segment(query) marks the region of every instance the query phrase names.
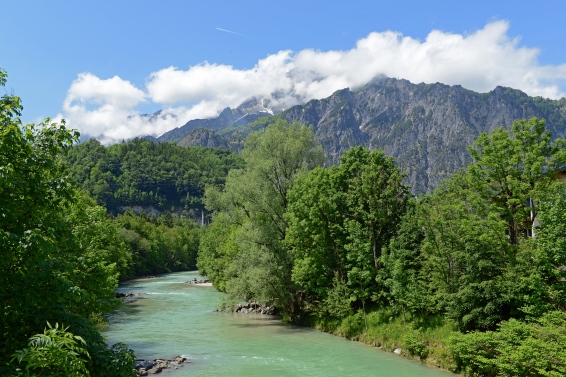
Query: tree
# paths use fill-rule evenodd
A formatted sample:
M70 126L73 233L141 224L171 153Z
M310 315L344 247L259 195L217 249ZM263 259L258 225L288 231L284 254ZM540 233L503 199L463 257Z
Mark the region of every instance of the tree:
M385 288L383 284L382 251L396 231L396 227L405 209L409 191L402 183L403 176L395 166L392 158L387 157L379 150L372 152L365 148L354 147L342 157L340 165L325 169L319 168L312 171L304 178L299 179L289 194L289 209L286 215L289 226L285 243L292 249L293 263L293 281L298 284L311 303L323 302L329 309L335 306L331 299L337 291L343 292L345 287L349 288L348 302L360 303L365 314L366 301L370 299L378 300ZM345 303L341 299L337 306L343 307Z
M273 302L289 319L293 319L296 312L298 299L295 294L291 277L292 265L288 250L282 242L286 235L287 223L284 214L288 206L288 194L298 177L324 161L324 154L321 146L315 139L312 129L304 125L279 120L262 131L251 134L246 141L242 154L246 165L244 169L230 171L223 192L211 188L206 192L208 207L217 211L213 220L220 216L237 226L234 236L238 252L229 259L227 271L226 291L233 297L239 299L255 299Z
M347 202L349 210L347 217L348 226L353 230L351 240L357 242L363 242L369 250L376 274L380 269L380 261L382 248L386 245L394 234L401 217L403 215L408 197L408 189L402 182L405 176L395 167L393 158L385 156L384 152L380 150L370 152L367 148L355 147L345 153L341 160L339 172L348 183Z
M531 316L537 317L548 310L566 310L566 288L564 284L566 277L566 185L562 182L556 182L538 202L540 224L535 229L537 237L520 249L522 253L518 258L521 275L516 280L518 285L522 287L525 308L522 309Z
M507 232L510 244L517 244L521 236L532 236L534 223L537 215L537 201L539 197L549 186L555 175L566 164L566 140L558 139L551 141L551 133L545 130L543 119L532 118L515 121L512 126L512 134L501 127L489 135L484 133L480 134L474 145L468 149L474 162L468 168L470 183L476 191L498 211L507 224Z
M437 188L431 198L420 207L420 221L426 235L421 246L421 252L424 258L421 274L429 283L431 293L440 309L457 322L462 330L484 329L492 329L501 321L509 318L513 310L517 309L513 303L513 290L506 276L510 262L515 260L516 248L509 243L505 234L506 222L500 218L499 214L486 208L485 201L468 184L467 175L457 174Z
M414 201L410 201L398 227L397 235L392 238L382 257L382 262L388 276L385 285L389 288L391 305L396 309L401 311L405 320L406 312L423 317L435 312L434 300L427 288L426 278L421 275L425 259L422 253L421 245L425 237L425 231L419 220L419 206L423 205Z
M286 236L285 242L291 249L293 260L293 274L292 278L312 300L318 301L326 298L329 290L334 286L333 279L345 282L346 276L346 252L344 247L347 242L347 232L344 225L345 214L347 213L346 200L346 187L343 181L337 180L336 169L320 168L311 171L307 176L299 178L289 194L289 206L285 217L289 225Z

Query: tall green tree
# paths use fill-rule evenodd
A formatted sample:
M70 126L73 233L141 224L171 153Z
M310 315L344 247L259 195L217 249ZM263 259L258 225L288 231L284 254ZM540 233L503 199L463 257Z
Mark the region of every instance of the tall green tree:
M293 281L297 283L312 300L324 300L327 296L329 290L333 288L333 279L346 282L346 247L348 233L344 225L345 216L347 212L346 201L346 187L345 182L339 180L335 169L323 168L318 167L311 171L307 176L299 178L289 195L289 205L286 218L289 225L286 236L286 244L290 246L293 259Z
M555 183L538 203L539 214L538 219L540 223L535 227L536 237L521 248L521 253L518 257L518 270L516 282L521 288L525 303L524 311L530 315L537 317L548 310L566 310L566 288L565 284L566 278L566 187L565 183L560 181Z
M402 183L403 176L394 165L393 159L386 157L382 151L370 151L366 148L356 147L346 152L338 166L325 169L319 168L310 172L308 176L298 181L291 191L289 209L286 215L289 225L286 242L291 248L293 256L293 279L308 297L311 302L325 302L329 308L336 307L329 297L336 297L337 290L343 292L345 287L349 288L348 301L360 304L364 308L369 298L377 302L387 288L383 283L385 274L382 263L382 250L389 242L405 209L409 191ZM343 301L337 305L343 307Z
M233 297L241 299L256 299L264 301L271 301L292 319L297 307L297 298L294 291L291 277L292 265L288 250L282 243L287 231L287 223L284 214L288 206L288 193L298 177L324 161L324 154L321 146L315 139L312 129L304 125L279 120L262 131L251 134L246 141L242 155L247 166L243 169L230 171L223 193L212 190L207 191L208 202L210 207L223 212L238 226L236 237L239 253L230 256L226 289ZM204 256L209 249L200 249Z
M555 175L566 164L566 140L558 139L552 141L550 132L545 130L543 119L532 118L515 121L512 126L511 133L503 128L499 128L490 134L482 133L469 149L473 162L468 168L468 172L473 189L492 205L494 210L498 211L507 224L507 233L511 244L517 244L522 236L532 236L534 223L538 212L536 203L542 193L547 190Z
M484 202L467 184L467 177L462 174L457 174L436 189L430 200L423 204L420 209L420 221L425 233L421 248L423 259L423 268L420 273L429 286L431 296L435 299L439 310L458 322L462 329L493 329L497 323L510 317L512 308L512 291L511 286L505 275L510 262L515 260L516 248L509 243L505 233L506 225L497 212L486 212Z
M420 317L425 317L436 312L435 302L427 288L427 280L421 275L425 259L421 251L421 245L425 237L424 228L419 220L419 209L422 204L414 201L410 201L398 227L397 234L391 240L382 257L383 268L387 271L387 279L385 283L389 290L391 306L401 312L405 320L407 312Z
M362 237L368 241L372 257L372 264L377 272L380 268L381 251L394 233L401 216L404 212L408 195L408 188L402 183L404 176L395 166L393 158L385 156L382 150L369 151L367 148L355 147L346 152L341 159L339 172L348 183L347 204L349 209L348 220L352 223L359 224L363 233Z

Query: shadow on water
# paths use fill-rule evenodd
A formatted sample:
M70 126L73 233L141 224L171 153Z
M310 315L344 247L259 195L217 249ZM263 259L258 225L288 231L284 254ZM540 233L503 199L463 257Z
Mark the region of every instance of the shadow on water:
M110 313L105 316L107 320L115 323L125 321L137 321L141 320L140 314L143 312L144 308L139 301L145 298L137 298L125 302L117 309Z
M257 328L258 326L263 327L268 327L280 330L281 332L296 333L305 333L313 331L318 331L307 327L301 327L282 322L281 318L275 316L255 317L251 317L254 315L244 314L235 314L234 316L240 317L244 322L231 323L230 325L239 328Z

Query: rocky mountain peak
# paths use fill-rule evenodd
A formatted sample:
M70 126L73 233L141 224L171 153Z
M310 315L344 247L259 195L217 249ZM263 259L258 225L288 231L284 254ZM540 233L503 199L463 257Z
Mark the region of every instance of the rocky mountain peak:
M316 137L320 140L328 154L328 164L335 164L346 150L356 145L363 145L373 149L380 148L396 159L398 165L407 175L407 181L415 194L430 191L443 179L468 164L470 160L466 147L471 144L481 132L489 132L501 126L509 128L516 119L537 117L546 119L547 128L557 137L566 137L566 98L558 101L529 96L518 90L499 86L487 93L479 93L466 89L459 85L452 86L440 83L424 84L414 84L406 80L381 76L354 90L346 88L337 91L327 98L309 101L303 105L296 105L276 115L291 122L296 121L313 126ZM241 149L245 135L253 130L247 126L263 116L271 114L268 99L250 98L235 109L225 108L217 118L191 120L181 127L162 135L158 141L180 141L185 137L183 145L225 146L237 150Z

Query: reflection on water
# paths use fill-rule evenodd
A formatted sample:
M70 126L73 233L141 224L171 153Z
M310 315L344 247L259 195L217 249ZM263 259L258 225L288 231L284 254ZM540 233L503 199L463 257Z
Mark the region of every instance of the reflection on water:
M373 376L426 377L441 376L448 377L452 374L415 363L395 355L311 329L283 324L279 319L270 316L223 313L213 311L221 299L221 294L212 287L190 285L185 282L194 278L201 279L196 271L163 275L156 278L133 281L121 286L119 292L140 292L135 300L128 302L109 316L110 328L105 334L109 343L124 342L134 349L139 358L151 359L184 355L193 362L174 372L174 376L279 376Z

